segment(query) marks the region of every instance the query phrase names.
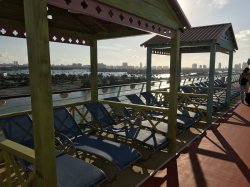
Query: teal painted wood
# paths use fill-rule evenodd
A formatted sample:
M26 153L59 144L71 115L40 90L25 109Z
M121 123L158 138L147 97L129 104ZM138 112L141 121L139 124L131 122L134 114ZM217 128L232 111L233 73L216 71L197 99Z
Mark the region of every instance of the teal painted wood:
M232 72L233 60L233 56L234 52L232 49L229 53L229 59L228 72L227 85L226 100L227 106L231 105L230 104L230 97L231 89L232 83L231 85L232 77Z
M180 51L179 56L179 66L177 76L178 74L178 90L179 92L181 81L181 74L182 60L182 54Z
M151 87L152 75L152 48L148 47L147 50L147 65L146 69L147 67L146 72L146 91L149 92L151 91Z
M207 122L208 124L212 124L212 119L213 105L213 101L214 85L214 79L215 69L216 53L216 44L212 45L211 44L210 57L209 74L209 87L208 92L207 109Z
M229 51L236 49L234 48L234 44L232 38L232 37L229 31L228 31L224 33L217 42L218 44L219 42L220 47L224 48L228 50L231 50Z
M51 79L50 59L49 48L49 37L47 13L47 1L43 0L38 1L28 0L23 0L24 5L25 25L27 36L27 42L28 56L30 80L30 84L32 107L32 119L34 126L35 159L36 177L36 182L35 186L56 186L56 175L55 152L55 144L53 118L53 106L52 102Z
M178 30L177 29L175 38L172 38L171 42L172 46L171 49L170 68L170 90L169 109L169 119L168 124L169 124L168 128L168 132L167 132L169 140L169 151L171 152L175 152L176 148L176 127L177 119L176 121L177 115L177 92L179 83L178 82L178 76L179 62L180 64L179 57L180 37L180 30Z
M191 48L195 47L199 48L201 46L211 46L212 43L213 45L213 41L199 41L195 42L195 41L193 42L182 42L180 43L180 47L185 46L185 47L189 46L187 47L193 47ZM169 52L170 51L171 43L167 43L169 44L151 44L146 46L146 47L159 48L168 48ZM207 50L208 53L211 50Z
M91 65L91 95L91 100L93 101L97 101L98 99L98 71L97 48L97 41L95 41L97 40L93 41L93 44L90 48Z

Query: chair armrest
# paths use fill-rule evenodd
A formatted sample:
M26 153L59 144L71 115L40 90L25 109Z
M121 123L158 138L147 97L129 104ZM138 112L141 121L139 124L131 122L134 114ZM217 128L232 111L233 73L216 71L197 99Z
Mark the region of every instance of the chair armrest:
M93 123L87 123L89 124L83 123L85 124L78 124L79 127L83 133L92 133L98 131L97 127L92 124Z
M63 133L55 132L55 139L57 144L58 142L59 146L60 147L57 147L59 150L65 152L69 153L73 152L71 151L76 152L76 149L73 142L65 135Z

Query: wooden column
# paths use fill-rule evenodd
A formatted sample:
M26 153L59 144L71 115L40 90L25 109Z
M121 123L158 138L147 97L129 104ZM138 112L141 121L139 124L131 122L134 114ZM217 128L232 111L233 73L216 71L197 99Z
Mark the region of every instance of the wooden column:
M36 178L36 186L56 186L56 175L54 133L53 110L51 86L51 72L50 65L49 42L48 32L47 9L47 1L43 0L36 1L32 0L24 0L24 8L25 22L27 37L27 43L29 68L32 108L32 118L34 130L35 152Z
M207 123L210 124L212 123L212 119L213 105L213 101L214 85L214 80L215 68L216 52L216 46L217 45L213 44L210 49L210 57L209 74L209 87L208 92L207 109Z
M177 115L177 92L179 83L178 82L178 74L180 62L179 59L180 36L180 32L178 29L176 32L175 38L172 38L171 41L171 49L170 68L170 89L169 108L169 116L168 125L169 123L168 129L169 147L168 145L170 153L171 152L175 152L176 148L176 127L177 119L176 121Z
M97 41L95 40L90 48L91 66L91 100L94 101L98 101L98 71L97 54Z
M228 70L227 85L226 100L227 106L231 105L230 104L230 97L232 82L231 84L232 80L232 74L233 58L233 50L229 52L229 61Z
M146 72L146 90L147 92L151 92L151 88L152 74L152 49L151 47L147 47L147 64L146 69L147 67Z
M180 51L179 56L179 66L177 74L178 76L178 91L179 91L181 83L181 66L182 62L181 64L182 60L182 54Z

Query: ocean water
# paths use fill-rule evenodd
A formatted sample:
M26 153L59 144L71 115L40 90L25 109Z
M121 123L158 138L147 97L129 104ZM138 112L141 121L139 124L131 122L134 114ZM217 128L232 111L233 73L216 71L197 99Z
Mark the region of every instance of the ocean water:
M85 69L73 69L69 70L51 70L51 75L58 75L62 74L71 75L79 75L90 74L90 71ZM28 75L29 74L29 70L27 69L23 70L18 70L0 71L1 74L4 74L4 76L11 75L24 74ZM118 76L127 75L128 77L135 76L140 76L138 75L133 75L129 74L126 72L99 72L99 74L102 74L104 76L112 76L110 75ZM154 77L159 78L169 78L170 76L169 72L168 74L155 74Z
M90 74L90 71L85 69L71 69L69 70L51 70L51 75L65 74L68 75L79 75ZM12 75L23 74L29 74L29 70L27 69L23 70L17 70L1 71L0 69L0 73L2 73L3 75L3 73L8 75L8 74ZM100 73L104 75L104 76L108 76L113 74L114 75L119 76L127 74L128 75L130 75L126 73L128 72L98 72Z

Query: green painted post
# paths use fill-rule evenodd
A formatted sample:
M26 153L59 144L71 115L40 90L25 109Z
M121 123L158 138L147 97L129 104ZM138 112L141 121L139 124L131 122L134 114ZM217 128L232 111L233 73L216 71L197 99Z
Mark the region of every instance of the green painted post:
M151 91L151 87L152 75L152 49L151 47L147 47L147 60L146 75L146 91L149 92Z
M177 73L178 77L178 84L179 82L178 88L178 92L180 90L181 80L181 72L182 58L182 54L180 51L179 58L179 68Z
M36 186L56 186L56 175L54 133L53 110L51 84L51 79L49 45L49 39L47 15L47 1L43 0L36 1L32 0L24 0L24 8L25 22L27 37L27 43L29 67L31 93L32 109L32 118L34 129L35 156L36 174Z
M229 52L229 61L228 72L227 85L226 100L227 105L229 108L230 102L230 95L232 83L231 84L232 78L232 74L233 58L233 50Z
M180 54L179 56L180 49L179 51L180 43L180 31L178 30L177 29L175 37L171 39L171 49L170 68L170 91L169 110L169 121L168 132L167 132L169 140L169 152L173 152L172 153L176 151L176 127L177 119L176 121L177 115L177 92L179 83L178 80L178 74L180 62L179 60Z
M214 80L215 68L216 52L216 45L214 44L212 44L210 48L210 57L209 74L209 87L208 92L207 109L207 122L208 124L212 124L212 120L213 106L213 101L214 85Z
M95 41L97 40L93 41L93 43L90 48L91 66L91 100L94 101L98 101L98 71L97 54L97 41Z

